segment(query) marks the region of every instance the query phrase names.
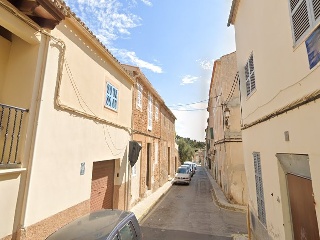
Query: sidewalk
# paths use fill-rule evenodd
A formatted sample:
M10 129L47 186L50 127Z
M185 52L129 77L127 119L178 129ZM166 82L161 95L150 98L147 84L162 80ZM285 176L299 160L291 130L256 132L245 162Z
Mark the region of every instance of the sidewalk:
M223 208L229 210L241 212L246 213L247 209L247 207L242 205L234 204L230 203L224 194L222 190L215 180L213 178L209 172L207 171L206 167L203 167L209 179L212 186L212 191L213 199L218 207ZM246 234L234 234L233 237L234 240L248 240L248 235Z
M215 180L213 178L209 172L207 171L206 167L203 167L211 183L212 187L212 194L216 204L221 208L227 209L230 210L242 212L246 212L247 210L247 206L246 206L235 204L230 203L224 194L222 190Z
M131 208L130 212L131 210L136 216L139 222L144 218L144 217L163 196L170 188L172 185L171 186L171 181L168 181L162 186L149 196L143 199L132 208Z

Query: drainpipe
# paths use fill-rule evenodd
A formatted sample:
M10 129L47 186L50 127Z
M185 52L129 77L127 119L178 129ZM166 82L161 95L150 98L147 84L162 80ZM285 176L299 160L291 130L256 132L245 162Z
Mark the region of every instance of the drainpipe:
M28 196L30 184L30 178L32 170L32 163L34 155L34 147L36 140L36 135L39 115L44 77L50 38L46 34L42 33L41 36L41 40L39 48L37 67L35 75L34 85L33 89L31 102L30 107L30 113L28 121L28 126L26 134L27 138L26 140L24 156L25 160L24 166L27 170L23 175L21 181L21 187L19 191L19 195L22 194L22 201L20 222L18 231L22 234L21 232L25 226L26 212L28 200ZM27 137L30 136L30 138Z

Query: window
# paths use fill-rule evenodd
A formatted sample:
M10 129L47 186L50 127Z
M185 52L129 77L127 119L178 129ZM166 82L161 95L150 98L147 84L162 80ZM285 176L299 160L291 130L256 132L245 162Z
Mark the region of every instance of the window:
M136 239L136 232L135 234L134 229L131 222L128 222L119 232L119 234L121 238L121 240L131 240Z
M211 139L214 139L214 135L213 128L210 128L210 131Z
M255 174L256 190L257 197L258 213L258 217L263 224L266 225L266 217L264 199L264 195L263 186L262 175L261 166L260 153L256 152L253 153L254 163Z
M137 93L136 106L138 109L142 109L142 98L143 88L141 84L137 83Z
M254 65L253 58L253 54L252 52L245 66L245 70L246 84L246 88L247 96L248 96L256 89L255 78Z
M291 22L292 26L294 43L296 44L318 24L320 19L319 17L320 15L320 1L316 0L290 0L289 3L291 19Z
M109 83L107 83L107 84L106 101L105 106L111 109L116 110L117 110L118 102L118 91L114 86Z
M149 94L148 99L148 127L147 129L151 131L152 129L153 112L153 99L151 94Z
M157 100L155 103L155 120L158 121L159 117L159 106Z

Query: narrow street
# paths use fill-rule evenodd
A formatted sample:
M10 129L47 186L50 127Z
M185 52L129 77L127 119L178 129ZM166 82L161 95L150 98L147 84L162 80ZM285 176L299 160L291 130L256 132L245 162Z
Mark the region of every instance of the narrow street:
M242 234L247 232L246 223L246 217L244 213L236 212L218 208L212 199L211 190L211 185L204 168L198 166L196 173L192 178L190 185L173 185L168 192L148 215L141 221L142 230L144 239L176 239L195 239L199 240L203 239L232 239L232 234Z

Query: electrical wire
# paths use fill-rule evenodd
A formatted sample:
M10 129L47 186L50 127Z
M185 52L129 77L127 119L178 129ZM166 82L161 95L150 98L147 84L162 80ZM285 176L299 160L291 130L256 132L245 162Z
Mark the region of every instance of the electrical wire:
M169 106L167 107L173 108L175 107L179 107L191 105L204 102L208 101L213 98L216 98L222 95L220 93L219 95L212 97L211 97L207 99L196 102L191 103L181 104Z

